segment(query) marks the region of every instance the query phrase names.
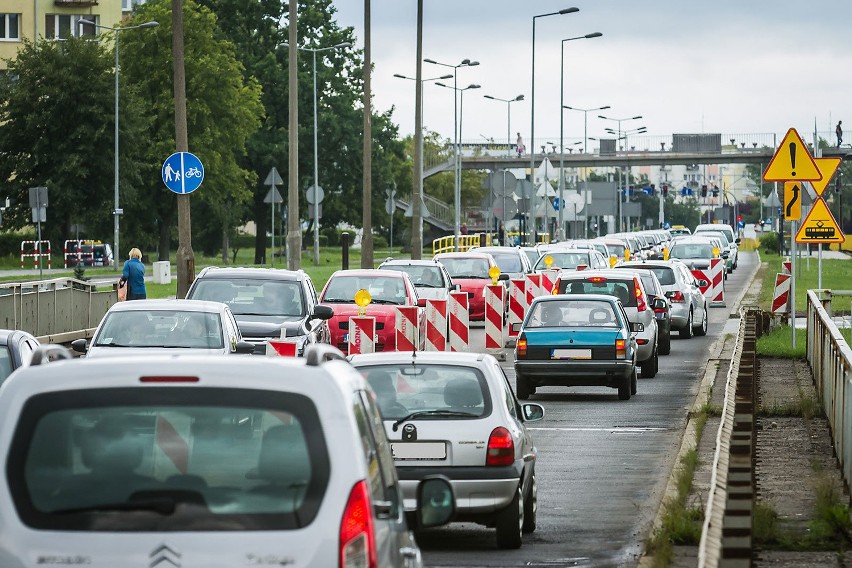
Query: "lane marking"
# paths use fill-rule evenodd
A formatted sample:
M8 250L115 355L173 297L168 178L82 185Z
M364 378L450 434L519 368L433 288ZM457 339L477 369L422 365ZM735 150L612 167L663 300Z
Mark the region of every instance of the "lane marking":
M673 428L659 427L621 427L616 426L612 427L528 427L527 430L567 432L573 431L580 432L608 432L631 433L638 433L653 432L673 430Z

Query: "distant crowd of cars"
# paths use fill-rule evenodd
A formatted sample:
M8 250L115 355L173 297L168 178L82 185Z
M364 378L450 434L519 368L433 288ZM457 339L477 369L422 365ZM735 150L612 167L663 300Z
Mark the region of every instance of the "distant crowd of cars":
M498 548L518 548L536 527L538 488L536 477L537 451L527 424L543 419L545 408L527 400L543 387L605 386L616 390L619 400L629 400L659 369L659 357L672 353L671 333L687 338L707 334L709 301L700 290L708 285L692 274L714 258L724 258L729 272L737 268L737 236L727 225L701 225L694 231L644 231L530 247L482 247L423 260L388 259L373 270L337 270L318 293L306 272L259 268L206 268L196 277L185 300L148 300L116 303L88 339L77 340L71 346L86 359L40 364L38 340L24 332L0 332L0 380L12 376L0 389L0 452L8 458L0 488L1 566L18 567L66 563L120 565L131 555L150 559L150 565L192 556L194 565L422 566L420 551L410 531L461 520L493 528ZM493 355L478 353L397 352L395 342L396 307L424 307L427 299L445 299L453 291L468 293L471 321L484 318L484 288L496 266L504 282L545 269L559 270L553 289L535 299L527 309L514 349L515 386ZM354 295L361 289L371 293L367 313L376 318L376 353L346 357L349 317L358 313ZM299 358L251 357L279 337L295 341Z

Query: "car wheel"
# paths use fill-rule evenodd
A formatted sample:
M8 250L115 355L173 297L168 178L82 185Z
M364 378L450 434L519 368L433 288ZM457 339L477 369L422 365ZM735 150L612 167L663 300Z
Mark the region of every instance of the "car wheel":
M651 357L645 361L640 365L641 369L642 378L652 378L656 375L658 363L658 356L656 347L653 352Z
M664 355L670 355L671 337L670 332L662 335L658 349L659 349L659 354Z
M707 334L708 324L708 314L706 304L705 305L703 311L704 312L702 322L700 326L696 328L694 332L696 336L704 336Z
M534 532L536 528L537 502L537 486L535 474L535 471L533 470L530 481L530 486L526 496L524 499L524 518L522 532L528 534Z
M633 379L636 375L635 367L633 373L631 376L624 377L622 383L618 388L618 398L621 400L629 400L631 396L632 387Z
M527 400L532 393L533 389L529 385L526 379L520 376L516 376L516 394L519 400Z
M688 317L687 323L683 328L679 330L679 337L684 338L691 338L693 335L693 314L690 310Z
M516 549L521 547L523 527L525 522L524 518L525 506L520 484L519 483L511 503L504 509L497 514L496 527L496 537L498 549Z
M635 395L637 394L638 386L638 382L636 369L634 368L632 373L631 376L631 395Z

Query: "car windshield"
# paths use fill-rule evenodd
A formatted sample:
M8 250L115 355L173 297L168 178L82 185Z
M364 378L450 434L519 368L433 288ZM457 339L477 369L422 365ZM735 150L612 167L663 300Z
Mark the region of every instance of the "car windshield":
M332 276L320 301L339 303L354 303L354 297L358 290L364 289L370 292L372 303L385 304L405 305L407 299L405 283L402 277L396 275L380 276L343 275Z
M559 294L601 294L613 296L621 300L624 307L637 307L635 283L632 277L623 278L594 276L574 278L559 278Z
M622 267L616 267L619 268L632 269L652 272L663 286L676 284L675 276L674 272L671 268L667 267L644 265L631 265L627 265Z
M500 252L488 251L494 258L497 265L501 272L510 273L520 273L524 271L521 259L516 253L510 252Z
M610 302L599 300L549 300L536 303L531 311L525 324L525 328L560 327L621 327L613 306Z
M714 257L711 244L697 243L695 244L676 244L670 249L670 258L691 259L710 259Z
M51 392L31 398L25 406L12 445L20 451L6 466L19 513L34 528L85 531L198 531L296 529L313 521L328 482L329 469L327 452L315 405L307 397L286 392L212 388L154 387Z
M527 256L530 262L530 264L534 266L540 257L540 255L537 250L532 250L528 249L523 251Z
M163 347L207 349L224 349L223 333L219 314L196 311L162 310L123 310L108 313L104 322L93 342L93 346L112 347L136 347L140 348Z
M436 288L442 288L445 286L441 270L438 266L418 265L398 265L392 264L385 266L381 266L380 269L391 270L398 270L408 274L415 287Z
M624 257L624 254L626 247L623 243L613 244L608 244L606 245L608 249L610 254L619 257Z
M375 393L382 416L387 420L397 420L415 412L420 413L418 418L424 420L445 419L460 420L485 416L491 412L491 403L487 383L478 368L460 365L408 363L391 365L357 365L358 369L367 379Z
M263 279L239 278L230 279L208 278L201 278L194 287L190 299L221 302L228 305L234 315L300 316L305 314L302 286L299 281L278 281Z
M566 269L571 269L581 265L589 266L590 260L590 253L586 250L576 250L574 251L551 251L546 253L538 261L534 269L541 270L548 268L544 261L548 256L552 258L554 263L549 267L555 269L559 268Z
M489 278L488 273L490 266L488 260L484 258L470 257L444 257L437 259L447 270L451 278L468 278L485 279Z

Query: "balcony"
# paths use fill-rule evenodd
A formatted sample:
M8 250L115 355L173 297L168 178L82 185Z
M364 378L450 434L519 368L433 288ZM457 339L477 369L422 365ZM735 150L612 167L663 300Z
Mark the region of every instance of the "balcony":
M54 0L54 5L60 7L90 7L98 5L98 0Z

